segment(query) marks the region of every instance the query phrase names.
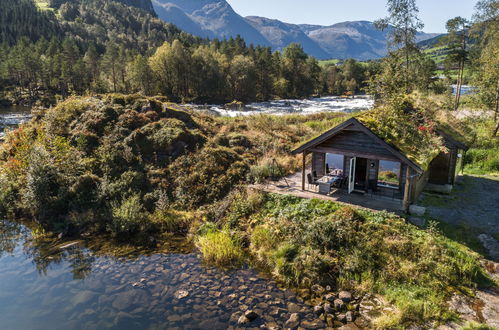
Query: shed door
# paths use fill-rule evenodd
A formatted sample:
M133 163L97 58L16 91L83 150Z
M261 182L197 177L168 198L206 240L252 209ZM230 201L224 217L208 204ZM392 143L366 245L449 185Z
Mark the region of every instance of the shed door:
M349 174L348 183L348 193L350 193L354 190L355 182L355 173L356 161L356 157L352 157L350 160Z

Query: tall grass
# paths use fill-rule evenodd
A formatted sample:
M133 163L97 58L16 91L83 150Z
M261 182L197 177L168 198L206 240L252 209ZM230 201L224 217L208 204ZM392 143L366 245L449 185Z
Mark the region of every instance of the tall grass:
M240 243L238 240L231 236L230 233L224 230L211 230L201 236L198 236L196 240L196 246L200 251L205 261L211 264L217 265L217 266L230 268L240 266L244 260L244 253Z

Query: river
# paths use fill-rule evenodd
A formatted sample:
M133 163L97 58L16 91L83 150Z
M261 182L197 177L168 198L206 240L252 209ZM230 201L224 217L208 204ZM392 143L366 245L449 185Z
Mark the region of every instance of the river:
M242 312L249 309L258 313L259 317L251 323L251 327L263 326L282 328L292 312L297 312L303 325L323 327L323 323L314 316L311 306L305 303L291 291L279 287L276 282L249 268L227 271L203 265L197 254L180 242L178 246L149 251L129 249L126 253L121 249L108 244L98 248L83 242L61 242L56 239L33 238L25 225L0 220L0 324L2 330L41 329L158 329L173 328L206 329L223 329L236 325Z
M252 115L259 114L271 114L275 115L292 114L300 114L304 115L322 112L353 112L367 110L373 107L374 103L374 99L370 96L356 96L353 98L348 98L333 96L305 99L294 99L278 100L265 102L251 103L247 105L241 110L232 110L226 109L222 106L218 105L195 105L191 104L190 107L211 112L218 115L231 117Z
M0 107L0 140L2 140L5 134L5 130L16 127L20 124L27 121L31 118L31 108L23 106L10 106L8 107Z

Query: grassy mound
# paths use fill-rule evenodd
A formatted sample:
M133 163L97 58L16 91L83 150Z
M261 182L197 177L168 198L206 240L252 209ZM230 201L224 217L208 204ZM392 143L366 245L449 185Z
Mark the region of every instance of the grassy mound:
M247 258L274 275L279 280L295 287L309 288L316 284L354 290L358 292L372 292L384 295L397 309L377 320L379 327L388 328L402 324L419 323L450 320L456 317L448 308L446 301L455 293L469 294L474 287L491 283L479 264L479 256L467 248L446 238L435 229L421 230L394 214L356 209L329 201L299 198L290 196L250 192L242 193L232 200L228 214L220 224L225 235L230 232L236 237L244 237L245 241L240 244L247 247ZM227 257L216 261L232 262ZM211 252L207 259L213 259Z

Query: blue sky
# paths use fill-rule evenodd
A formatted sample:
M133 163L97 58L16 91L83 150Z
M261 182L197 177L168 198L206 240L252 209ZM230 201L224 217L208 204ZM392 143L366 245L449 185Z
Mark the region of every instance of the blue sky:
M339 22L351 20L367 20L371 21L379 18L386 17L386 0L227 0L237 12L243 16L262 16L296 24L303 23L325 25L330 25ZM421 19L425 25L424 32L445 32L445 22L449 19L458 16L471 18L474 7L478 0L417 0Z

